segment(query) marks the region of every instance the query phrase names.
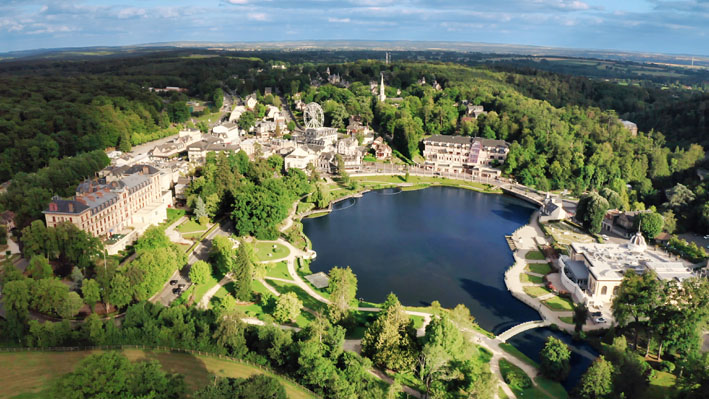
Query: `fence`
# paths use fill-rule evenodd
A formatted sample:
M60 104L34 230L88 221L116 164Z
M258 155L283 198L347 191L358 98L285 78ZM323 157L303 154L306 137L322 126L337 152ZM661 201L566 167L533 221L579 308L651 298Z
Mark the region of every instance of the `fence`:
M16 348L4 347L0 348L0 352L71 352L97 350L120 350L133 349L159 351L166 351L191 354L197 356L207 357L234 362L251 367L256 368L265 373L273 374L286 381L316 398L321 398L317 394L302 385L288 376L278 372L269 367L254 363L241 359L219 354L182 348L177 348L162 346L140 345L107 345L103 346L86 346L64 347L48 347L44 348L36 347L24 347Z

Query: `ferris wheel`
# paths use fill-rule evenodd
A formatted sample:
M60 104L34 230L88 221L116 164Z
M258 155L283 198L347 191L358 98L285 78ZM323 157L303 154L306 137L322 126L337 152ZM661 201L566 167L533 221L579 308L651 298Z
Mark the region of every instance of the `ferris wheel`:
M312 102L307 104L304 110L304 123L307 128L318 128L323 127L324 121L324 114L322 109L319 104Z

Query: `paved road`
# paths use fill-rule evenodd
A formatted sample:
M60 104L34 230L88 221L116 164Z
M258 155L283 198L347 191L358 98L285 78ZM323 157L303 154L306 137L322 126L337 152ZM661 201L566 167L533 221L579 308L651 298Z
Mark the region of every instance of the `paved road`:
M217 236L230 236L232 233L231 221L227 220L222 222L219 226L204 238L188 258L188 263L181 270L177 271L171 276L170 281L174 280L178 280L178 284L185 284L184 291L191 285L188 277L190 268L197 260L208 260L212 239ZM158 302L167 306L181 295L173 292L173 288L168 281L160 292L149 300L154 303Z

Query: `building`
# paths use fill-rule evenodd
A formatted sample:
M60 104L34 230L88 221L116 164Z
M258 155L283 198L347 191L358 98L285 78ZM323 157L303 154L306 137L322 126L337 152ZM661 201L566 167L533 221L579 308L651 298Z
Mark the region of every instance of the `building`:
M5 226L7 232L9 233L10 231L16 227L15 222L15 213L11 211L8 210L1 213L0 214L0 225Z
M240 140L240 130L237 124L233 122L227 122L215 127L212 130L212 135L220 139L227 144L237 144Z
M242 105L235 107L230 114L229 118L229 122L236 122L240 119L241 115L247 111L246 107Z
M612 233L622 237L629 238L633 236L636 229L635 220L640 213L649 212L647 211L627 211L609 210L604 216L602 223L602 231L608 233Z
M258 102L258 101L256 97L257 96L251 95L247 97L245 101L245 104L248 109L253 109L256 105Z
M108 237L119 233L134 239L151 225L156 225L165 220L167 207L172 205L172 195L171 191L163 192L160 188L160 174L158 169L147 165L137 165L121 171L120 176L112 175L97 179L84 181L77 187L75 196L70 199L61 199L55 195L44 212L47 227L53 227L62 222L71 222L81 229L97 237ZM115 253L122 248L117 249L112 245L108 245L109 253Z
M337 142L336 147L337 154L345 156L354 156L359 152L357 139L351 137L348 138L342 139Z
M390 158L393 152L390 146L384 142L384 140L381 136L372 141L372 148L375 153L375 157L378 159L386 159Z
M325 127L320 127L318 128L307 128L304 133L300 137L300 141L305 144L311 144L315 145L324 146L324 147L334 145L338 138L337 128Z
M637 125L633 122L625 120L619 120L622 125L626 129L630 132L633 137L637 136L638 130L638 129Z
M386 100L385 89L383 72L381 72L380 74L381 82L380 80L379 91L379 96L378 98L380 102L384 102Z
M238 152L241 148L240 144L232 143L226 143L221 138L215 137L208 137L188 147L188 158L190 162L203 163L205 162L207 154L211 152L219 153L224 152L228 154Z
M292 168L300 169L305 170L309 164L314 163L318 161L318 156L311 151L304 147L300 146L295 148L294 150L284 157L284 166L286 171Z
M509 149L508 143L502 140L458 136L436 135L423 140L425 148L423 153L425 160L424 168L438 172L452 173L491 174L499 175L499 171L485 168L492 167L502 164L506 160Z
M590 306L597 307L606 305L612 302L613 297L617 294L625 273L631 271L641 274L651 270L662 280L675 280L680 282L693 276L692 271L683 262L671 260L661 253L648 250L644 237L639 231L625 244L575 243L571 244L568 256L562 255L558 262L561 272L561 280L564 287L570 291L576 301L586 303Z
M466 113L468 116L472 116L475 120L479 116L483 114L488 114L486 113L488 112L484 111L484 107L480 105L475 105L468 103Z
M540 222L558 221L566 219L568 216L562 205L562 198L548 194L547 195L542 206L540 212Z

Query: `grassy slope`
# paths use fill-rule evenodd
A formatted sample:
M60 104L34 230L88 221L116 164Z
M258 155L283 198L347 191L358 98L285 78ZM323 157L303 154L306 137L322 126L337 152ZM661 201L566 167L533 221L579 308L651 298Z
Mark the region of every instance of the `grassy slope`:
M98 351L82 351L80 352L32 352L0 353L0 364L3 364L3 371L0 375L0 398L51 398L48 390L59 375L63 374L73 369L80 360L92 353L98 353ZM260 369L250 366L230 361L181 353L160 352L136 350L126 350L122 352L131 360L142 360L153 359L158 360L167 371L180 373L184 375L188 388L188 392L192 392L206 385L210 380L210 374L229 377L247 377L254 374L264 373ZM279 379L285 387L289 398L305 399L313 397L299 387L287 381Z

